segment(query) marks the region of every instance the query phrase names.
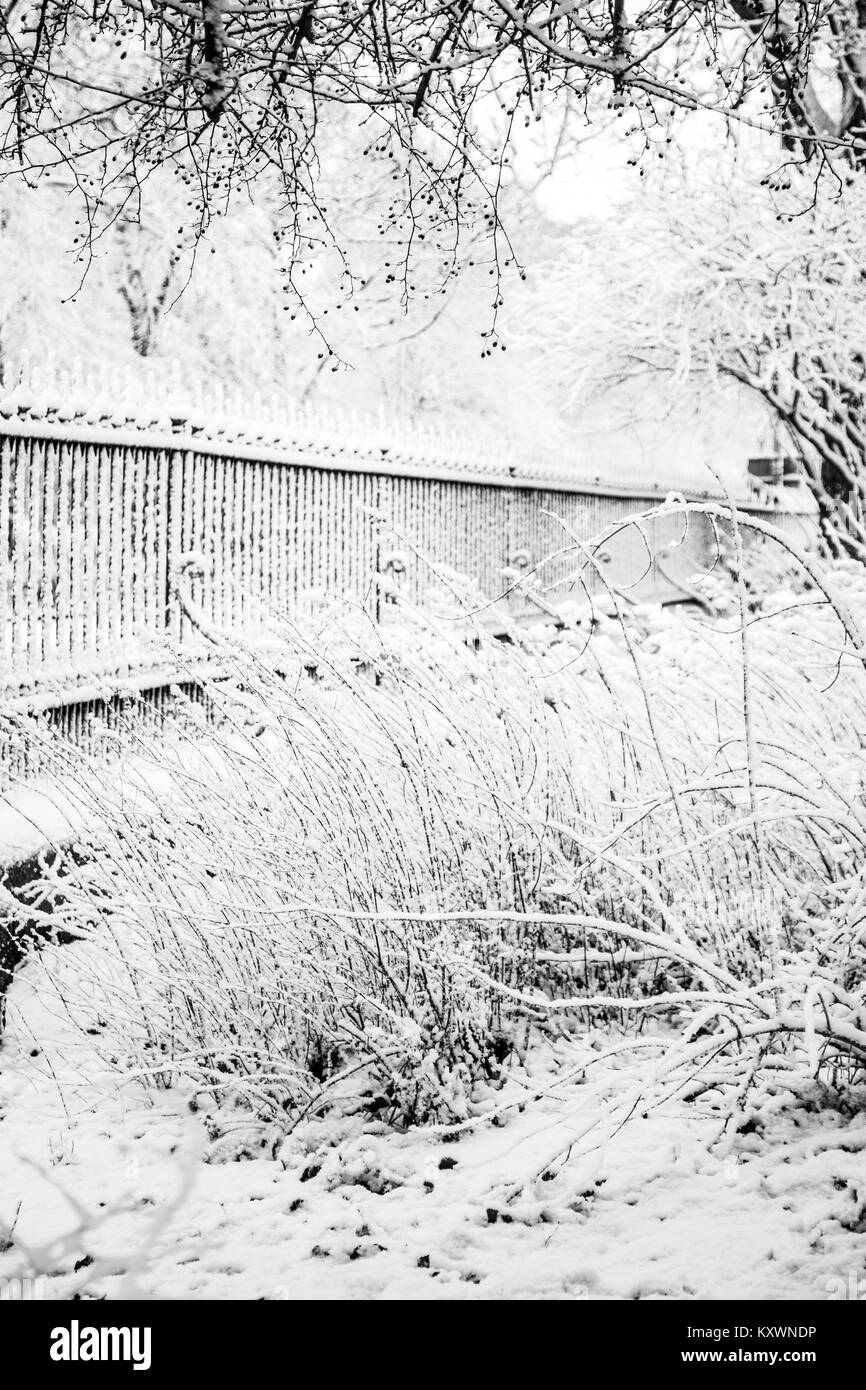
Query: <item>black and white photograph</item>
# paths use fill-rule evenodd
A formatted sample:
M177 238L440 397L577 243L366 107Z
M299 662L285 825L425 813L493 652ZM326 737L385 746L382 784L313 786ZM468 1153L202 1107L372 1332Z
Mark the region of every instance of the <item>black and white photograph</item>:
M866 1300L866 9L856 0L5 0L0 3L0 1339L35 1305L53 1310L23 1359L45 1370L108 1360L162 1376L157 1305L230 1305L309 1302L566 1303L575 1333L618 1307L612 1355L630 1339L628 1303L680 1308L663 1367L706 1362L821 1363L819 1317Z

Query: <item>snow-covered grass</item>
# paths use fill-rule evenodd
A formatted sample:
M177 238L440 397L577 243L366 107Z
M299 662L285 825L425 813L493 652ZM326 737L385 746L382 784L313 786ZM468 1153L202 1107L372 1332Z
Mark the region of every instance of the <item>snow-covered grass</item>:
M122 1101L120 1134L151 1106L158 1130L197 1135L209 1160L243 1156L287 1198L282 1160L320 1236L336 1218L337 1242L316 1238L314 1259L347 1264L362 1260L346 1245L371 1205L398 1224L418 1222L423 1244L520 1247L544 1265L545 1236L518 1237L529 1226L578 1224L591 1243L626 1232L626 1187L644 1207L647 1267L663 1209L734 1171L736 1218L766 1235L767 1209L783 1151L810 1165L820 1190L788 1252L787 1275L761 1270L752 1282L779 1297L815 1292L826 1227L835 1241L858 1240L865 1224L849 1175L814 1154L860 1149L865 1054L863 672L857 621L866 608L866 583L857 569L838 566L817 585L761 574L759 557L749 561L760 600L742 583L711 575L703 583L713 615L634 609L624 621L565 604L566 628L540 627L511 645L482 641L476 650L444 611L376 627L352 610L329 609L314 635L277 620L267 653L227 645L209 692L210 718L199 706L158 747L143 732L131 765L102 775L71 760L82 811L79 865L69 866L54 921L82 939L36 958L9 997L20 1058L13 1067L18 1108L31 1082L43 1101L53 1075L76 1124L111 1126ZM396 1275L383 1236L357 1236L377 1275L341 1275L342 1293L384 1291L399 1277L428 1291L430 1273L406 1273L414 1238L403 1241ZM627 1294L615 1266L566 1261L545 1293L572 1297L575 1288ZM681 1239L661 1278L634 1276L639 1293L709 1292ZM214 1163L192 1165L215 1200L236 1202L245 1180L211 1177ZM823 1150L817 1135L832 1115L839 1143ZM641 1172L662 1194L661 1209L643 1199ZM449 1235L440 1199L465 1213ZM30 1078L27 1040L38 1039Z

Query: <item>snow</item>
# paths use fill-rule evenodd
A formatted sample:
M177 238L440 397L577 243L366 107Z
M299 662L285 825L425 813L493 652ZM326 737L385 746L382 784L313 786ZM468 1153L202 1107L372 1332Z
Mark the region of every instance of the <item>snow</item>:
M10 865L32 856L48 846L56 845L73 838L81 823L81 813L73 797L58 785L44 781L39 783L15 786L0 795L0 866Z
M809 492L745 497L747 511L775 514L783 534L707 500L683 515L683 497L743 497L748 452L795 453L813 492L835 492L842 553L866 555L862 461L862 188L839 198L834 161L754 182L776 162L769 128L740 142L730 168L715 136L640 120L619 145L635 172L603 217L550 217L582 136L554 108L587 57L550 67L544 39L503 21L491 82L509 119L475 131L470 164L439 138L462 119L479 48L468 25L451 30L463 76L430 84L409 146L392 140L387 103L402 103L372 29L339 6L316 22L314 66L327 76L346 41L386 106L317 116L299 167L268 159L253 202L243 196L274 131L268 119L241 146L222 129L146 174L101 167L75 133L100 116L47 86L20 126L33 178L1 188L0 481L9 767L58 771L0 800L0 1084L0 1301L25 1277L51 1298L789 1299L855 1296L866 1261L866 917L866 589L862 564L819 576ZM79 74L94 64L122 96L150 78L109 5L91 24L94 47L42 23L34 41ZM741 25L691 95L756 121L767 53ZM513 138L506 88L516 45L536 120ZM44 115L70 135L65 171L39 166ZM197 100L214 119L226 93L217 51ZM642 602L651 588L702 610L682 623ZM132 102L125 145L160 113ZM823 9L810 36L829 82ZM624 503L658 498L679 491L631 524ZM145 25L178 51L187 40L152 17ZM250 53L266 31L235 15ZM655 85L678 100L662 55ZM602 87L617 66L590 58Z
M10 994L10 1030L0 1050L0 1223L14 1230L11 1244L0 1236L0 1282L39 1270L44 1297L416 1299L825 1299L866 1262L866 1226L858 1193L866 1144L866 1113L850 1116L821 1103L772 1118L764 1131L740 1136L734 1149L708 1147L719 1129L711 1111L683 1104L626 1127L596 1154L507 1202L501 1183L518 1154L549 1146L549 1129L563 1120L558 1102L549 1099L500 1125L482 1124L447 1143L439 1132L421 1129L400 1132L355 1114L347 1094L329 1115L307 1118L272 1154L208 1162L203 1122L179 1092L150 1093L105 1074L95 1052L88 1069L76 1048L64 1074L65 1024L47 1008L37 960L16 979ZM568 1064L586 1043L580 1039L530 1050L534 1081ZM76 945L52 951L73 973Z
M99 818L88 790L88 778L80 767L76 776L39 778L33 781L16 783L0 792L0 868L16 864L45 850L72 843L88 831L95 830ZM170 771L149 759L131 756L124 759L121 772L117 772L118 805L134 808L142 815L154 814L171 794L172 782ZM189 754L193 768L198 761Z

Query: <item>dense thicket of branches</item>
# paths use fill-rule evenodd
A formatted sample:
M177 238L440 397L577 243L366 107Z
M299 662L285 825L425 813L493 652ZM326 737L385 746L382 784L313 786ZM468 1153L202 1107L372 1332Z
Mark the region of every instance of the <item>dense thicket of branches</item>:
M401 202L454 223L487 197L494 203L513 130L553 101L594 119L607 102L649 141L664 137L675 110L699 108L785 132L794 158L818 150L866 151L864 100L866 5L860 0L712 0L698 5L692 0L568 0L292 0L278 5L229 0L6 0L0 27L0 157L27 172L71 163L77 170L96 224L103 189L127 182L139 187L154 167L174 163L191 185L190 206L203 222L230 190L260 176L278 185L296 234L317 211L317 125L329 108L358 107L367 123L368 149L393 158Z

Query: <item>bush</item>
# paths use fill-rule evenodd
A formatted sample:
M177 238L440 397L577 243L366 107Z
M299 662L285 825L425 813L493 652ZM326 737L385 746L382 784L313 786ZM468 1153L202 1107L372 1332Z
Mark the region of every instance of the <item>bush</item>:
M184 1085L207 1109L215 1136L232 1105L281 1130L353 1076L369 1110L394 1122L473 1123L481 1097L532 1027L571 1032L603 1025L612 1043L575 1066L581 1108L570 1150L598 1129L678 1095L712 1092L724 1099L726 1122L745 1123L751 1096L812 1083L855 1084L866 1060L864 977L864 671L851 637L866 594L860 571L838 566L832 575L767 595L762 605L710 577L720 615L689 617L650 607L603 615L583 601L562 604L565 626L543 625L508 646L485 638L468 645L444 612L425 620L406 608L385 627L334 605L311 637L280 621L268 650L225 643L205 695L157 744L145 734L120 773L81 772L79 796L87 805L86 863L63 886L78 931L81 986L70 999L67 973L55 977L65 1005L112 1063L159 1085ZM600 1065L612 1056L633 1061L627 1077ZM55 975L44 957L46 989Z

